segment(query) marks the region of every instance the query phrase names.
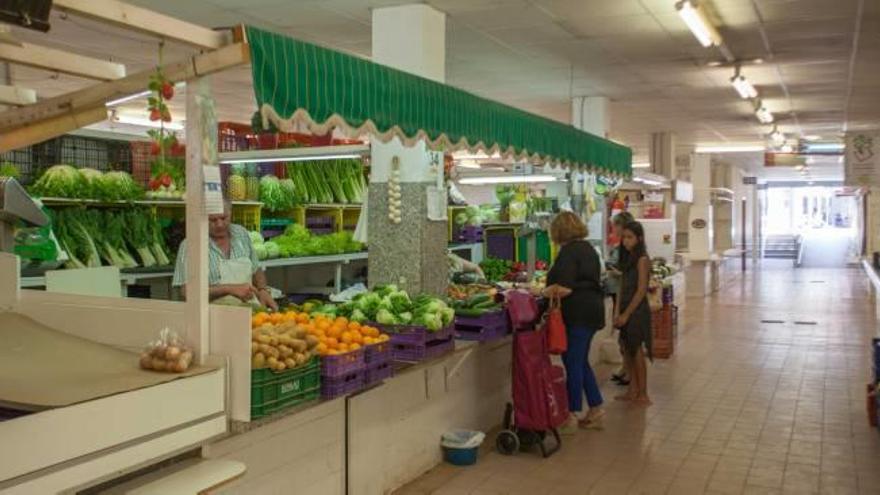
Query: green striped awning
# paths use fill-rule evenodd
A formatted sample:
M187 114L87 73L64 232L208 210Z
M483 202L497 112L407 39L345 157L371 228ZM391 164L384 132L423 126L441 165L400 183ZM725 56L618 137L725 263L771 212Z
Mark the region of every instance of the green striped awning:
M434 149L499 152L506 156L532 158L584 168L615 176L631 175L631 152L629 148L553 120L535 115L437 82L353 56L252 27L247 27L256 100L267 125L270 120L283 131L294 131L298 124L305 124L313 133L322 134L336 128L352 136L370 133L385 142L396 136L408 145L422 138Z

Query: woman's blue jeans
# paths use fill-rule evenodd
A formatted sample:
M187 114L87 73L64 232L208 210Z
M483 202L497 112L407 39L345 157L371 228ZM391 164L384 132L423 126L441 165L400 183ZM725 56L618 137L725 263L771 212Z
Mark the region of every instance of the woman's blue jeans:
M604 402L588 358L591 342L597 330L589 329L585 327L568 327L567 332L567 351L561 355L566 371L567 387L569 407L570 412L581 412L583 395L586 394L588 404L590 408L598 407Z

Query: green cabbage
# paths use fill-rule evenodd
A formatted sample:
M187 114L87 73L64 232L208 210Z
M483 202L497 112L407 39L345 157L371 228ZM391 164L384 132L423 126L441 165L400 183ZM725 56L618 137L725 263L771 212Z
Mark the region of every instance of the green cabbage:
M392 312L385 309L380 309L376 314L376 320L379 324L388 325L393 325L398 324L398 320Z
M94 198L106 201L127 201L139 199L143 194L143 188L135 182L131 175L125 172L117 171L113 171L94 178Z
M264 260L268 258L268 252L267 248L265 244L259 244L253 246L254 251L256 255L259 260Z
M267 251L268 258L275 258L279 257L280 253L280 249L276 242L270 241L266 241L264 245Z
M44 197L77 198L85 198L88 196L89 186L87 179L74 167L67 165L56 165L47 169L40 177L32 187L31 191L34 195Z
M256 246L258 244L262 244L264 241L262 235L258 232L252 231L248 232L252 245Z

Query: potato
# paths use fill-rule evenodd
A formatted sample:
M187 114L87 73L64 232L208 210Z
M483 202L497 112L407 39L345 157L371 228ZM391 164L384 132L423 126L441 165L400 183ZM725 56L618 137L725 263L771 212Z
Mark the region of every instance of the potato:
M266 366L266 356L262 353L257 352L252 359L252 368L257 369L262 368Z
M186 350L180 353L179 359L187 362L188 363L192 363L193 359L193 355L192 351Z
M292 342L292 347L295 351L300 352L302 352L308 349L308 346L305 340L297 339Z
M262 344L270 344L272 338L266 335L260 335L255 339Z
M158 371L166 371L166 360L156 357L152 357L151 364L151 369Z
M259 352L260 348L260 344L257 342L252 341L251 344L251 350L252 354Z
M307 335L305 338L307 344L309 349L316 347L319 343L319 339L315 336L313 335Z
M279 361L274 369L278 372L283 371L287 368L286 364L283 362Z
M295 351L289 347L282 344L278 347L281 356L285 358L291 355Z
M171 345L166 348L164 356L166 360L172 361L176 361L179 357L182 351L178 346Z
M266 350L266 354L275 358L277 358L281 355L279 349L275 347L269 346Z
M308 333L305 329L301 327L297 327L296 331L294 333L294 337L300 339L301 339L305 338L308 334Z
M290 346L294 340L295 339L288 334L283 334L278 337L279 343L283 345Z
M273 336L270 337L270 341L269 344L273 346L277 346L279 342L278 341L278 337L273 335Z
M276 357L274 357L270 356L266 361L267 365L273 369L277 366L279 362Z
M171 363L170 362L171 366L169 370L177 373L181 373L186 371L189 365L189 363L179 359Z
M151 354L146 353L141 355L140 360L140 367L147 370L152 369L152 356L149 355Z
M284 360L285 365L289 370L298 366L298 362L293 358L289 357Z
M311 356L308 355L303 353L296 354L296 358L298 365L302 365L306 364L309 360Z
M163 344L161 344L156 346L152 349L151 353L153 357L162 358L164 358L165 353L167 348L167 346Z

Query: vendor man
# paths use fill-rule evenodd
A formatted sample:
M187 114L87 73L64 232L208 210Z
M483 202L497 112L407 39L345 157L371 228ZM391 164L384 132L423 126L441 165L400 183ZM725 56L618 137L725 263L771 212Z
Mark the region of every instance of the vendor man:
M277 305L271 297L264 270L260 266L247 230L242 226L231 223L231 202L225 201L223 214L208 215L209 223L208 230L210 241L208 264L209 297L212 302L219 303L228 302L257 304L277 311ZM179 246L173 280L173 285L180 288L184 294L187 273L186 244L185 239Z

